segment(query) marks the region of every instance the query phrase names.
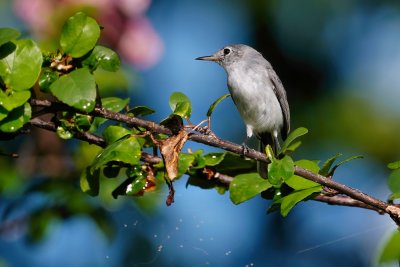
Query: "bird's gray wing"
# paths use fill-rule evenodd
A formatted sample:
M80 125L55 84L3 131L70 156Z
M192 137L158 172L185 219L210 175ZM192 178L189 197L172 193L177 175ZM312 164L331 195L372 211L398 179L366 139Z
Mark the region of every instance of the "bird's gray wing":
M271 80L273 84L273 88L274 92L277 97L281 107L283 113L284 119L284 123L283 128L281 132L282 139L285 140L290 130L290 114L289 105L287 99L286 92L281 81L275 71L269 66L267 66L268 75Z

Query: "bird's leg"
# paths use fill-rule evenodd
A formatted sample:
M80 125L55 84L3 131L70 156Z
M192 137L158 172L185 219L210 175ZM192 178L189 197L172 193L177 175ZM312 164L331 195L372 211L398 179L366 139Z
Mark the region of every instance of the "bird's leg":
M246 140L250 138L253 134L253 130L251 126L247 125L246 126L246 131L247 135L245 139L242 143L243 150L242 151L243 156L247 156L246 155L249 151L250 148L246 145Z
M248 147L245 142L246 142L247 138L242 142L241 146L242 144L242 155L245 156L247 155L245 154L248 154L250 147L249 149L249 145Z

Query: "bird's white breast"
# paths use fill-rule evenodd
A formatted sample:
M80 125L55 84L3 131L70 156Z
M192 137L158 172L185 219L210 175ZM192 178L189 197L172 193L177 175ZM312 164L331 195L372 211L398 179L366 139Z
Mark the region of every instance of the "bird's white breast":
M281 107L277 98L273 90L273 84L269 78L267 69L262 67L255 67L249 68L248 66L238 67L236 66L235 68L227 69L228 79L228 87L241 116L246 124L249 136L252 132L259 133L267 132L276 134L279 133L283 125L283 116Z

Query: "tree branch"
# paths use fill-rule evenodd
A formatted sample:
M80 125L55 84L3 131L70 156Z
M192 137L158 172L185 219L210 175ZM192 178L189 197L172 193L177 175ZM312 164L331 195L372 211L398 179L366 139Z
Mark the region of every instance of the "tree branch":
M318 196L316 200L338 205L354 206L376 210L380 213L388 213L397 224L400 225L400 208L395 205L391 205L383 201L368 195L358 190L337 182L332 179L312 172L295 165L295 174L335 190L342 194L346 195L350 198L331 198L328 202L326 196ZM243 149L243 146L219 138L211 135L200 134L193 131L189 137L190 140L226 150L234 153L243 155L249 158L268 163L269 161L265 154L252 149ZM154 122L145 120L119 113L110 111L100 107L96 107L92 112L86 113L76 110L76 112L112 120L144 128L153 133L160 133L172 135L172 131L166 127L158 124ZM43 100L31 99L30 105L53 111L71 110L72 108L62 103ZM104 146L105 144L99 138L87 133L76 133L76 138ZM50 123L45 123L35 118L29 122L36 127L43 128L48 130L55 131L55 125ZM222 182L226 184L229 180L226 176L222 175L225 178Z

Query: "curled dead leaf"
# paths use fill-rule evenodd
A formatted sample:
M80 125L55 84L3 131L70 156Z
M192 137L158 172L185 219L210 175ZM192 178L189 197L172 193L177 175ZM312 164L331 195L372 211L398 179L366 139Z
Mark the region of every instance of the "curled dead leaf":
M172 181L178 176L178 170L179 154L181 151L183 146L188 139L189 135L184 129L181 129L178 134L172 136L165 140L159 141L158 142L160 149L164 162L167 174L169 180Z

